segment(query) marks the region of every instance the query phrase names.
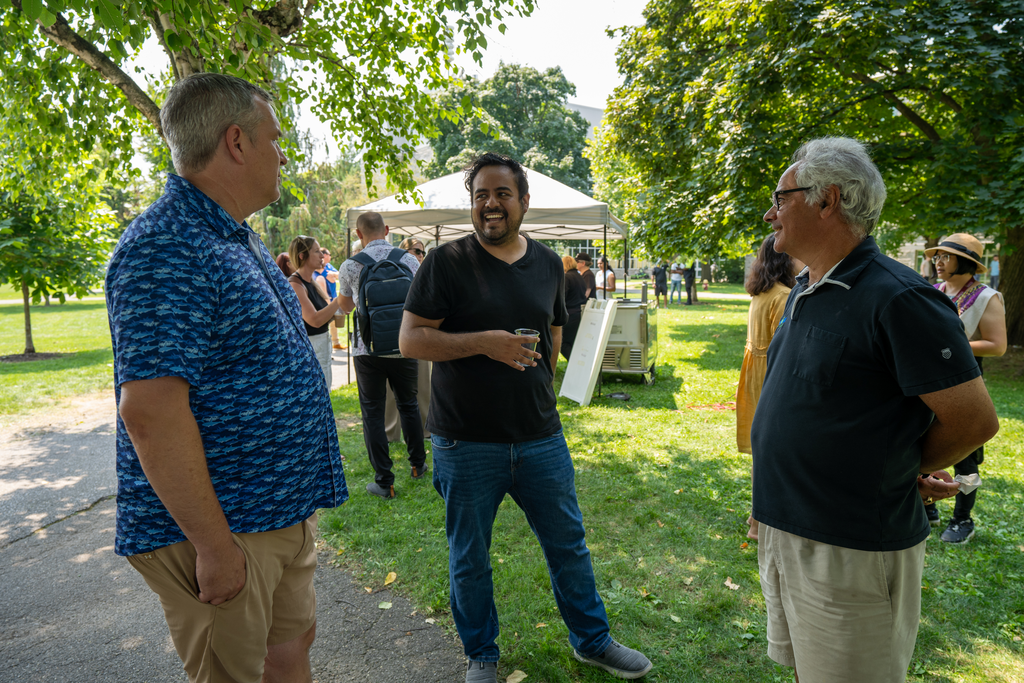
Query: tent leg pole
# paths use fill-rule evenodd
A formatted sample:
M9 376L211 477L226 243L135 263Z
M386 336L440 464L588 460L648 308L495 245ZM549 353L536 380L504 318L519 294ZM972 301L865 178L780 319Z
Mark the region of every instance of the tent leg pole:
M604 241L603 250L603 254L605 259L607 260L608 253L607 230L607 224L603 228L603 243ZM614 298L614 291L611 298ZM607 283L607 273L605 276ZM617 286L616 289L617 292Z

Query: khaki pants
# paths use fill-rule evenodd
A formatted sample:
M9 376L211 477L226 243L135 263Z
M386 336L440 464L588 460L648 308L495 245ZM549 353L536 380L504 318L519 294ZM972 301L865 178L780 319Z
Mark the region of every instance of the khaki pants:
M781 664L795 668L802 683L898 683L903 682L914 650L919 620L925 542L902 551L878 552L859 551L813 541L761 524L759 528L758 557L761 583L768 614L768 657Z
M315 534L318 517L314 514L304 522L276 531L233 535L246 560L246 583L237 596L217 606L199 602L196 578L196 551L191 542L186 541L126 558L160 599L176 650L192 683L260 683L269 646L285 643L302 635L315 625L315 595L313 577L316 566Z

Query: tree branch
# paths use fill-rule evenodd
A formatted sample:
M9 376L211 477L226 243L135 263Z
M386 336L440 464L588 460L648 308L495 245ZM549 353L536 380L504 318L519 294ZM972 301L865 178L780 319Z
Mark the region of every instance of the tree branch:
M253 12L253 17L261 24L267 27L279 37L285 37L294 33L302 26L304 21L302 4L301 0L281 0L270 9Z
M105 79L121 90L129 102L150 121L162 138L162 128L160 123L159 108L139 85L92 43L80 36L72 29L63 15L58 13L54 24L47 28L37 21L41 33L55 43L79 57L86 65L95 70ZM14 7L22 10L21 0L11 0Z
M853 71L852 76L864 84L878 88L885 99L892 103L897 110L933 142L941 142L941 137L932 126L908 106L896 95L894 90L885 89L883 85L866 75Z

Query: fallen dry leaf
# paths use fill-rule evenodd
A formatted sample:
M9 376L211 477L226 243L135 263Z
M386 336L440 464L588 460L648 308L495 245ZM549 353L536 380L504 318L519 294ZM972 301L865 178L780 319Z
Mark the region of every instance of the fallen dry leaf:
M656 522L659 527L660 528L665 526L663 522L660 520L656 520Z
M391 602L383 601L378 604L379 609L386 610L391 608L392 607L392 603Z
M504 563L504 559L499 558L498 561L498 563Z
M423 549L422 548L418 548L416 551L417 553L422 552Z
M542 622L536 625L536 628L542 628L547 627L547 624Z
M425 621L426 623L431 624L435 624L436 622L436 620L432 618L426 618Z
M344 549L339 549L336 553L336 555L340 556L344 551Z
M670 615L670 619L674 622L676 623L680 623L681 619L675 615Z
M744 549L748 547L750 545L746 542L742 542L740 547Z
M684 585L688 586L691 585L694 580L694 577L688 577L683 580Z
M364 587L365 591L368 593L372 593L373 591L371 587Z
M726 581L725 581L724 585L731 590L737 590L741 587L739 585L732 582L731 577L727 577Z
M678 495L679 494L682 492L682 489L677 489L673 492Z
M389 572L386 577L384 583L385 586L392 584L397 578L396 572Z
M521 670L516 670L506 679L506 683L520 683L529 676Z

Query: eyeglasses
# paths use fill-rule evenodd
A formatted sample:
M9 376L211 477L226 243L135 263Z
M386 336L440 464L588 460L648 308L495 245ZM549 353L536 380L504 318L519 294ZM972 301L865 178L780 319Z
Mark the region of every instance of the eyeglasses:
M322 254L326 256L330 256L330 252L327 250L322 248L321 253Z
M786 190L777 190L772 193L772 197L773 205L776 210L779 210L780 206L779 200L780 196L791 193L813 189L812 185L807 187L803 187Z
M426 252L422 249L416 248L414 248L408 251L420 256L424 256Z
M948 263L949 259L954 255L947 253L943 253L939 254L937 253L930 259L933 264L944 263Z

